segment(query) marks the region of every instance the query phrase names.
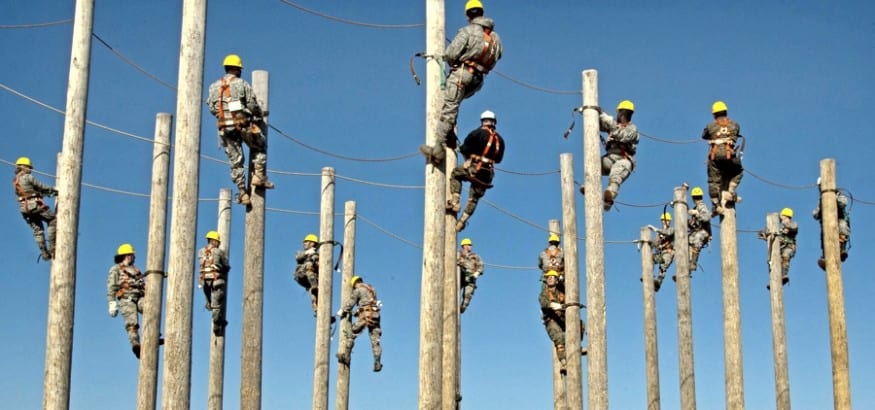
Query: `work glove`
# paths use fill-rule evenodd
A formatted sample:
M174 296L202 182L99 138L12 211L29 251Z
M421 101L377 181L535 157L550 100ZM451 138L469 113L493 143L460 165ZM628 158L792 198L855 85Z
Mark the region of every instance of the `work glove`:
M58 196L59 192L57 189L51 189L49 196L56 197Z
M689 215L694 216L698 216L698 211L695 209L690 209L688 212Z
M316 253L316 249L314 248L309 248L305 251L305 255L312 255Z
M220 269L218 265L216 264L212 264L211 267L212 270L216 272L220 272Z
M651 230L652 231L657 231L657 228L655 226L651 225L647 225L647 228Z
M554 310L560 310L562 309L562 305L559 303L555 302L551 302L549 305L550 308Z
M117 301L111 301L108 306L109 314L112 317L116 317L118 313L118 305Z
M475 279L479 277L482 273L483 272L474 272L472 275Z

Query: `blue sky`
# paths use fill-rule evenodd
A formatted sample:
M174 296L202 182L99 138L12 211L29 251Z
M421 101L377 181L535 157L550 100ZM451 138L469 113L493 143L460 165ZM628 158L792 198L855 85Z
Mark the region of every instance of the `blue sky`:
M598 69L601 106L612 108L623 98L636 102L635 122L644 134L677 141L698 139L715 99L725 100L747 139L738 226L744 232L764 227L766 213L793 207L800 225L799 247L785 294L791 397L796 409L830 408L832 389L825 278L814 262L819 257L818 224L808 216L818 199L814 184L820 158L836 158L839 185L864 202L875 200L867 166L873 151L870 126L875 58L875 6L868 2L629 2L525 2L504 0L485 3L506 48L497 71L527 84L568 93L540 92L492 73L481 92L461 105L460 133L476 127L480 111L493 109L508 147L501 169L521 173L558 172L560 153L574 154L576 179L582 180L582 137L580 119L570 139L561 139L572 108L580 104L581 70ZM424 29L376 29L339 23L302 12L278 1L209 3L204 82L221 76L221 58L230 51L242 55L247 80L253 68L269 70L271 123L288 134L318 148L357 158L386 158L412 153L424 139L424 86L416 87L406 66L409 56L424 49ZM388 188L339 179L335 207L342 214L344 201L356 200L359 213L356 270L375 287L384 304L384 370L372 374L366 336L354 351L350 401L352 409L409 409L417 407L421 250L380 231L367 221L408 241L421 244L424 169L421 157L385 162L355 162L322 155L271 132L268 168L274 170L316 174L329 165L341 176L408 187ZM148 214L148 198L83 188L79 232L71 402L73 409L132 408L136 400L137 362L131 354L120 319L106 313L105 277L119 243L132 242L145 264ZM537 270L490 267L481 279L473 303L463 318L463 406L476 409L551 409L550 344L539 318ZM307 296L291 278L293 255L305 233L318 232L317 216L270 212L267 217L265 274L263 408L308 408L311 402L314 325ZM8 262L0 306L5 349L0 350L0 397L7 408L34 409L41 406L49 265L34 263L38 254L9 189L2 211L1 257ZM499 172L484 201L465 232L487 263L532 268L545 242L547 220L561 217L558 173L536 176ZM605 246L609 396L613 408L644 408L646 400L639 253L631 243ZM178 1L96 2L94 34L154 76L174 85L177 77L181 7ZM98 42L93 43L87 119L151 139L156 112L175 112L175 93L127 64ZM875 408L875 328L871 323L873 281L864 257L872 251L873 202L854 203L851 257L843 264L852 396L856 408ZM765 244L749 232L738 233L745 395L748 409L774 408L774 383ZM72 25L0 30L2 84L52 106L64 109ZM699 260L705 268L691 279L697 402L701 408L721 408L724 404L722 315L718 239ZM668 144L642 137L636 171L622 188L618 201L642 205L668 202L676 185L705 185L704 144ZM148 143L92 126L86 128L82 181L134 193L149 194L152 146ZM53 173L63 131L63 117L4 90L0 95L7 138L0 139L0 160L30 156L38 170ZM225 389L226 406L234 409L239 401L243 208L235 205L232 223L231 281ZM669 282L657 296L661 395L664 408L679 408L675 287ZM370 2L301 0L300 4L334 16L371 23L406 24L424 22L424 1L391 6ZM313 212L319 209L319 177L274 174L268 207ZM191 408L204 408L207 397L209 315L195 295ZM71 19L73 2L35 1L3 3L0 26ZM663 206L644 208L619 205L604 220L606 241L637 240L640 226L657 223ZM227 165L201 159L199 198L211 199L230 184ZM208 112L203 113L201 155L223 159ZM197 238L216 226L216 201L200 202ZM447 1L447 37L464 24L463 1ZM330 401L333 408L336 365L332 359ZM577 198L579 232L584 230L581 196ZM335 238L344 235L338 216ZM753 175L793 188L766 183Z

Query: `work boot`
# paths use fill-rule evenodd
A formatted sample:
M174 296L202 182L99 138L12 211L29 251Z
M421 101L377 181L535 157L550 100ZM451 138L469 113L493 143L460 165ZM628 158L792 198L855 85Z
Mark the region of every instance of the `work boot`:
M471 299L469 298L464 298L460 306L460 313L464 313L470 303Z
M587 356L588 354L588 349L585 347L581 347L581 356Z
M840 257L840 261L843 262L847 259L848 255L848 252L845 250L841 250Z
M50 260L52 259L52 255L44 248L40 248L41 258L46 261Z
M661 272L659 276L655 279L654 280L654 292L658 292L664 279L664 272Z
M699 251L694 249L690 251L690 261L689 268L691 272L697 270L698 265Z
M350 356L348 352L338 352L336 355L338 362L344 364L348 366L350 365Z
M419 148L420 152L426 157L426 161L431 163L435 166L437 166L444 161L446 154L443 145L438 144L431 146L426 144L422 144Z
M581 184L579 188L580 193L585 196L585 185L583 184Z
M140 353L141 347L139 344L136 344L132 345L132 350L137 359L140 359Z
M468 219L472 216L468 213L466 212L465 211L459 219L456 225L456 232L460 232L465 229Z
M378 357L374 359L374 363L373 370L375 372L380 372L382 368L383 367L379 357Z
M241 188L238 192L237 198L237 202L242 205L247 206L251 205L250 197L248 193L243 189Z
M261 187L265 189L274 189L275 185L272 182L268 181L266 175L259 175L258 173L254 173L251 177L250 184L256 187Z
M452 193L451 199L447 201L446 207L447 211L456 214L461 210L460 199L460 193Z
M789 279L790 280L788 275L784 274L783 276L782 274L782 285L785 285L789 283Z
M604 206L603 206L605 211L609 211L613 205L614 201L615 194L609 190L605 190L604 193Z
M825 271L826 269L825 259L823 258L819 258L817 262L817 264L821 269Z
M560 345L556 347L556 349L557 357L559 361L560 365L560 373L565 374L566 370L566 354L565 347L564 345Z

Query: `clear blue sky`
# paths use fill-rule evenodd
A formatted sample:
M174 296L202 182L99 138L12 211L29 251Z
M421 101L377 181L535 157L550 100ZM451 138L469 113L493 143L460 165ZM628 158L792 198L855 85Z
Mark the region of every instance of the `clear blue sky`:
M698 138L715 99L724 99L748 140L743 164L751 172L784 185L809 186L817 179L819 159L836 158L839 184L860 200L875 200L869 176L873 150L869 122L875 86L875 7L869 2L624 2L528 2L486 1L486 10L504 41L506 53L496 69L504 74L539 87L571 91L580 90L582 69L598 68L601 106L612 108L623 98L636 102L635 124L646 134L679 141ZM406 67L409 56L424 49L424 29L386 30L342 24L302 12L277 0L243 3L213 1L209 4L204 85L221 76L221 58L230 51L242 55L247 80L253 68L271 71L271 124L311 145L343 155L366 158L394 157L414 152L424 138L424 86L416 87ZM80 218L71 401L73 409L133 408L136 399L137 367L119 319L107 316L104 285L115 247L126 241L137 247L141 269L146 260L148 199L83 187ZM550 346L537 309L538 272L491 267L481 279L473 304L463 318L463 406L470 409L552 409ZM752 231L765 225L765 215L789 205L800 223L799 247L785 294L791 397L796 409L824 409L833 404L825 279L815 262L819 255L818 224L809 216L818 199L816 189L783 189L746 174L740 188L738 228ZM356 270L375 286L384 304L384 371L372 374L367 337L360 338L353 356L351 409L411 409L417 406L421 250L385 234L361 219L358 224ZM318 216L270 212L267 221L264 312L263 408L306 408L311 404L314 325L306 293L292 281L293 253L306 233L318 231ZM7 261L0 312L4 349L0 349L0 408L39 409L42 395L49 264L34 264L38 254L8 186L3 204L1 258ZM481 93L463 103L459 123L460 133L476 127L480 111L495 110L508 150L501 169L534 173L558 170L560 153L573 152L577 179L582 180L581 120L568 140L561 139L572 108L581 104L579 95L546 93L521 86L495 74L489 76ZM640 254L631 243L605 246L609 393L612 409L645 408L645 389ZM179 1L96 2L94 32L122 54L165 82L176 84L181 11ZM94 41L87 119L151 139L156 112L175 112L175 93L131 67ZM747 409L774 408L773 362L765 244L750 233L738 233L745 395ZM853 250L843 268L854 407L875 408L875 327L871 322L873 282L866 256L872 252L874 207L858 201L853 208ZM1 83L55 107L64 109L72 25L0 31L4 61L0 68ZM697 398L700 408L723 408L723 338L719 244L716 239L700 258L704 268L691 279ZM667 144L642 137L636 170L617 200L640 205L668 202L676 185L705 185L704 144ZM152 145L90 126L86 130L83 182L143 194L149 192ZM0 160L31 156L38 170L54 173L63 130L63 117L3 90L4 138L0 139ZM330 165L340 176L418 187L425 182L422 158L372 163L339 160L304 148L275 133L270 134L269 169L313 174ZM482 202L465 234L488 263L532 268L548 234ZM360 216L408 241L422 243L422 189L390 189L339 179L336 194L338 213L346 200L356 200ZM486 200L541 227L561 215L558 174L527 176L499 172ZM225 395L228 409L239 403L243 207L234 206ZM663 408L679 408L675 287L669 281L657 295L661 393ZM399 24L424 22L424 1L389 6L371 2L302 0L301 4L334 16L373 23ZM275 175L267 206L285 210L319 211L319 177ZM209 318L198 291L195 295L191 408L204 408L207 397ZM35 1L3 3L0 24L24 24L72 18L73 2ZM604 220L607 241L637 240L640 226L657 223L662 207L640 208L618 205ZM216 199L220 188L231 187L227 165L201 160L199 197ZM211 117L203 113L201 154L221 159ZM198 213L198 240L216 224L216 202L202 201ZM463 0L447 1L447 37L464 24ZM583 233L582 198L577 197L578 229ZM336 365L332 360L330 401L333 408ZM337 219L335 237L342 238L342 219Z

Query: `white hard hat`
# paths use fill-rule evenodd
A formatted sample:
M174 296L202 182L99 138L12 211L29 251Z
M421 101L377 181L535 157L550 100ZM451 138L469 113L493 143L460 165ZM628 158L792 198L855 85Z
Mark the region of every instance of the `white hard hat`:
M483 112L480 117L481 120L488 119L492 119L490 120L496 121L496 118L495 113L489 110L487 110Z

